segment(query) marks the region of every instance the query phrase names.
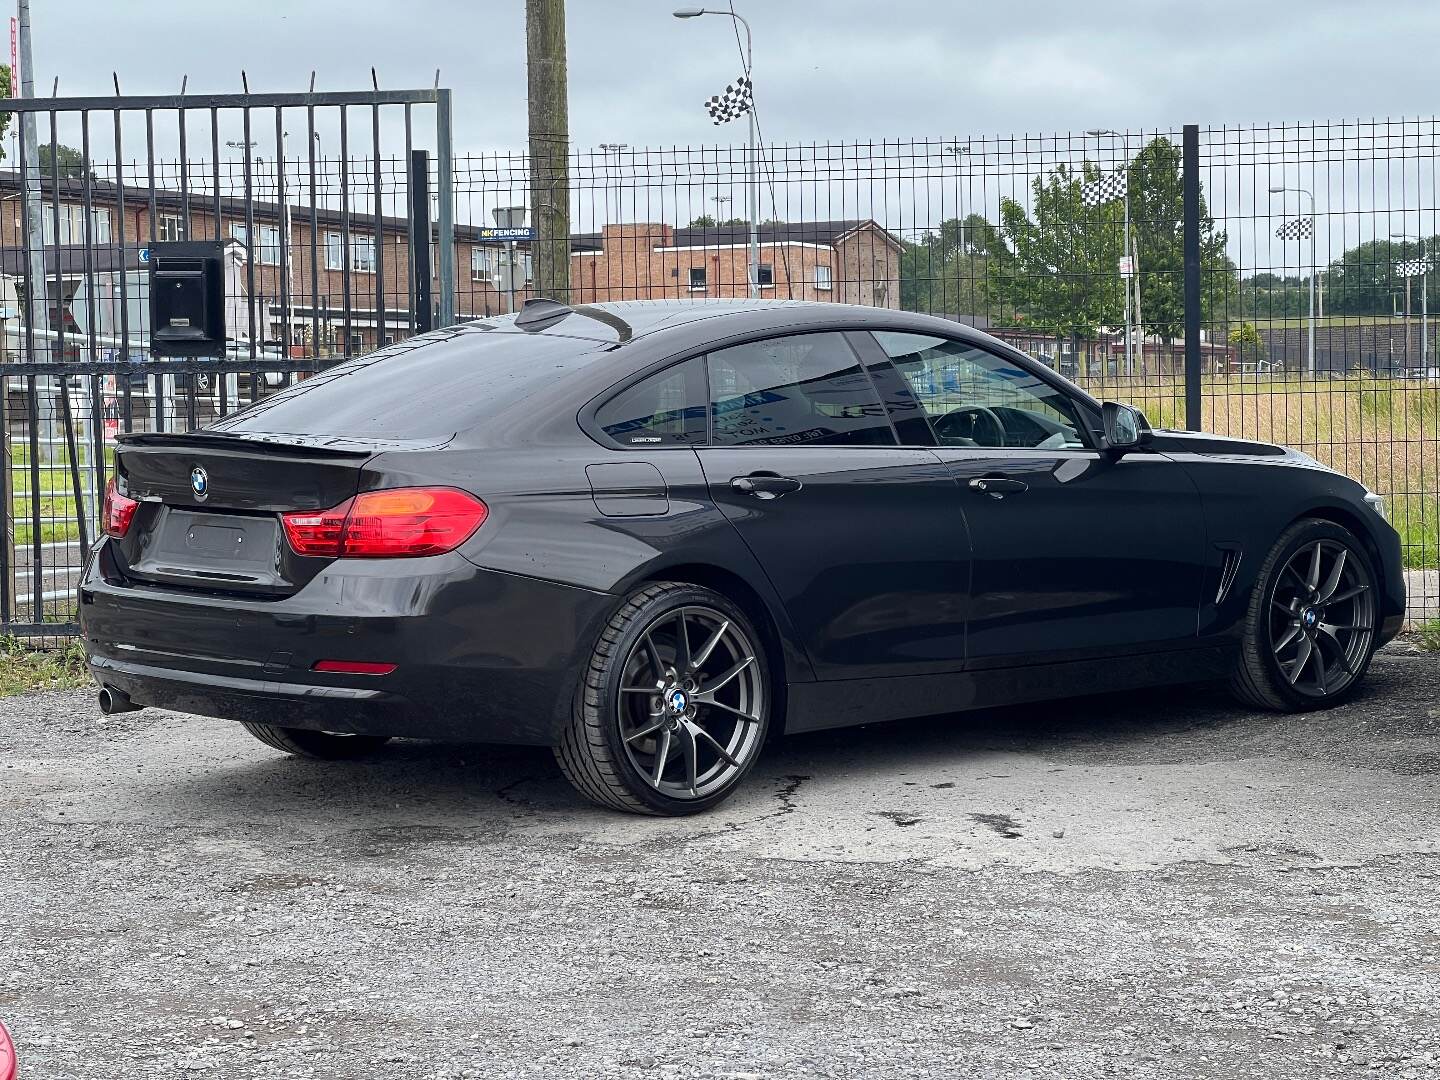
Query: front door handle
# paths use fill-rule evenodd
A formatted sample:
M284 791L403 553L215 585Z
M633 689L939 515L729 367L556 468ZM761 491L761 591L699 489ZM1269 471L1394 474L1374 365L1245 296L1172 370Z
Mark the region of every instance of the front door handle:
M1028 486L1025 482L1005 477L989 476L971 478L968 482L968 487L977 492L1000 496L1009 493L1020 493L1028 490Z
M775 499L785 494L800 491L803 486L801 481L792 478L769 474L756 473L747 476L735 477L730 482L731 487L737 491L762 500Z

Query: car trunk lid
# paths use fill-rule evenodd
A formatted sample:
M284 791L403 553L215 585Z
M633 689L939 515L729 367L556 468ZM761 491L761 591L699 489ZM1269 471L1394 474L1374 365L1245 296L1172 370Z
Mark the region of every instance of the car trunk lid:
M405 448L407 444L362 440L292 436L236 436L201 432L175 435L149 434L122 437L115 466L122 492L141 503L126 536L115 541L117 562L128 581L274 599L294 594L332 560L297 556L286 543L280 517L286 511L327 509L345 502L359 491L366 463L382 451Z

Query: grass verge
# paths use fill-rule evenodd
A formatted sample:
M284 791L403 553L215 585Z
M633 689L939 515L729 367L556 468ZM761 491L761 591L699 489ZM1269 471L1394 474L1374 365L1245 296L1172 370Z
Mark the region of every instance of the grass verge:
M55 649L37 649L16 638L0 638L0 696L9 696L35 690L79 689L91 684L83 649L79 641L70 641Z

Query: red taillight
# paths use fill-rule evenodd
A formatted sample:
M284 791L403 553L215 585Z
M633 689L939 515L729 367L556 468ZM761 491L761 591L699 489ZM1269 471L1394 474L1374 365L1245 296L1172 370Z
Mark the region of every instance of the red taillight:
M139 503L118 492L113 476L107 486L103 503L102 516L104 533L114 538L123 538L128 532Z
M282 514L282 522L291 547L297 554L311 556L367 558L424 556L450 552L468 539L486 518L488 511L482 500L453 488L400 488L362 493L338 506L324 511L300 511Z
M397 665L392 663L332 660L321 660L313 663L312 670L319 672L324 672L363 675L384 675L389 674L396 670Z

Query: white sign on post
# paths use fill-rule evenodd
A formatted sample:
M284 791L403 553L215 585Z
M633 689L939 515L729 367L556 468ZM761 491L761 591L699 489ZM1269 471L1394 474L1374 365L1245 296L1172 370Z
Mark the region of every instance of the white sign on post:
M1133 259L1129 256L1122 256L1119 260L1119 272L1121 276L1127 278L1133 276Z

